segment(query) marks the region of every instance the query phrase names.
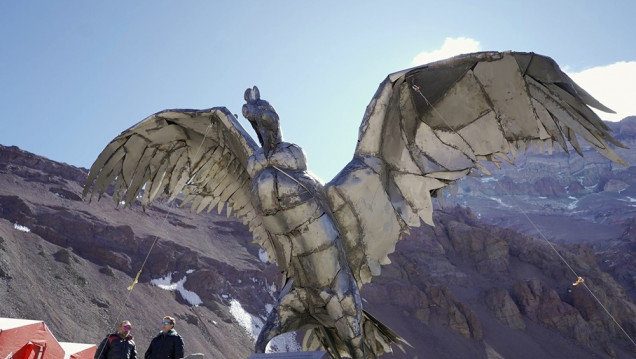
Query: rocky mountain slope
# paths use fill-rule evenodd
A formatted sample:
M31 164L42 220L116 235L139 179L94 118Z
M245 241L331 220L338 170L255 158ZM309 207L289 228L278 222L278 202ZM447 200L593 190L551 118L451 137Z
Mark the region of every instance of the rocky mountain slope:
M543 237L555 243L585 244L594 250L602 268L613 276L628 292L632 299L636 298L636 117L629 117L618 123L608 123L616 139L630 148L616 150L630 166L626 168L611 162L600 155L589 146L582 148L584 156L568 156L563 153L550 156L531 152L517 159L516 166L503 165L501 170L493 171L490 177L468 178L460 182L454 199L447 196L447 202L469 207L485 222L502 227L509 228L537 237Z
M281 280L275 265L264 263L262 254L241 222L215 213L197 215L173 205L159 204L146 210L117 208L109 196L88 203L80 197L87 170L55 162L13 147L0 147L0 316L44 320L60 341L97 343L123 319L131 319L139 351L143 353L165 314L177 317L177 329L185 338L188 353L204 353L206 358L245 358L252 353L254 336L276 296ZM636 306L621 284L622 280L589 245L571 241L551 247L546 241L488 224L468 209L448 205L435 214L436 227L419 227L400 243L380 276L362 289L366 309L406 338L413 345L402 353L398 348L392 358L633 358L636 349L616 323L632 338L636 337ZM277 343L279 350L296 345L292 335ZM574 271L585 278L585 285L574 286ZM127 290L142 267L137 285ZM595 295L616 321L598 304ZM634 239L633 229L626 236Z

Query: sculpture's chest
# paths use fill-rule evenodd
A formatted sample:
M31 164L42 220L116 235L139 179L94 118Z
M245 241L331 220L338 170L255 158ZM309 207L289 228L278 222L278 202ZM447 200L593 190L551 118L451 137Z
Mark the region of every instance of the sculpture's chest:
M286 163L273 154L269 159L254 157L252 168L261 167L253 174L252 188L252 204L271 236L274 255L281 270L295 276L297 283L305 285L311 284L320 287L328 285L341 269L341 261L337 244L339 235L332 218L329 213L323 186L319 181L306 172L304 165L304 158L290 158L285 153ZM308 277L306 273L320 273ZM303 166L295 167L300 162Z
M252 182L252 199L254 207L261 216L270 216L275 215L284 216L294 216L294 209L301 205L310 201L314 201L314 194L318 189L315 182L303 172L285 170L274 167L268 167L259 172Z
M306 159L301 149L297 145L283 143L276 147L267 158L261 150L257 152L248 160L248 171L252 176L252 200L255 208L260 215L270 215L293 208L313 198L315 193L320 190L320 184L306 172Z
M323 198L321 185L305 172L289 172L270 167L259 172L252 185L252 203L270 235L271 242L277 263L281 270L294 277L298 286L310 286L321 288L329 285L342 268L341 254L338 245L339 235L332 218L327 210L327 205Z

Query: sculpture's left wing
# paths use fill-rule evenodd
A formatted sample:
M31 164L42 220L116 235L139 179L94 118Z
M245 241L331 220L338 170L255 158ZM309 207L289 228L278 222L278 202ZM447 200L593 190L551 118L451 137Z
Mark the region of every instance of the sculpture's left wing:
M247 225L257 239L267 235L250 202L251 179L246 169L248 159L259 146L243 128L230 111L222 106L204 110L165 110L150 116L123 132L109 143L92 166L84 190L84 197L92 190L90 199L97 193L100 197L114 181L114 199L118 203L131 204L139 197L143 206L149 205L156 199L174 200L181 192L185 196L181 205L189 205L198 212L206 209L210 212L216 205L220 214L226 203L228 216L231 211Z
M567 152L569 142L578 153L582 152L576 136L581 137L600 153L615 162L626 165L607 143L620 144L607 133L609 129L587 105L610 112L563 73L552 59L531 53L486 52L465 55L389 75L379 88L368 107L360 129L358 143L353 160L326 186L331 208L340 226L351 267L360 286L380 271L380 265L389 263L388 254L392 252L398 239L411 226L419 226L420 220L433 225L431 196L452 182L476 170L489 174L479 161L491 161L498 164L502 159L511 163L517 152L531 146L551 153L555 142Z

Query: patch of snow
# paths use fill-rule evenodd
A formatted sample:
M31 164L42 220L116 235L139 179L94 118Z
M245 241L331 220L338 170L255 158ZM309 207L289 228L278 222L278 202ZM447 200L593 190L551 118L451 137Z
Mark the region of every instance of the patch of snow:
M497 179L494 177L489 176L487 177L483 177L479 178L479 180L481 183L496 182L497 182Z
M157 286L162 289L170 291L177 291L185 301L186 300L190 305L197 307L203 303L199 296L195 292L185 289L184 285L187 279L187 275L177 282L172 283L172 273L168 273L165 277L156 279L152 279L150 282L152 285Z
M573 210L577 208L578 204L578 199L577 199L573 197L567 197L574 200L573 201L573 202L567 205L566 208L569 210Z
M258 322L254 320L253 316L243 309L242 305L237 300L233 299L230 302L230 313L241 326L242 327L247 330L248 333L255 341L258 336L262 327L263 323L262 322L258 323Z
M190 274L194 272L196 270L192 269L189 269L191 270L186 271L186 274Z
M187 290L183 286L186 280L185 276L179 283L178 289L177 289L183 298L184 299L191 305L196 307L202 304L203 303L201 299L195 292Z
M172 273L168 273L165 277L156 279L153 279L149 282L153 285L165 290L172 291L176 290L177 286L177 283L172 283Z
M499 198L493 197L488 197L489 199L494 201L498 203L500 205L504 207L512 208L513 206L506 204Z
M626 197L627 199L627 201L631 203L632 202L636 202L636 198L632 198L628 196Z
M15 223L14 224L14 229L18 230L19 231L25 232L27 233L31 231L30 228L27 227L19 224L17 222Z
M255 342L264 324L264 323L260 318L252 315L243 309L242 304L233 298L230 303L230 312L237 321L247 332ZM285 333L274 338L268 345L265 352L268 353L293 352L298 352L302 350L296 339L296 333ZM271 305L267 307L271 311Z
M259 249L259 253L258 255L260 260L264 263L268 263L269 262L269 258L267 253L264 249L260 248Z

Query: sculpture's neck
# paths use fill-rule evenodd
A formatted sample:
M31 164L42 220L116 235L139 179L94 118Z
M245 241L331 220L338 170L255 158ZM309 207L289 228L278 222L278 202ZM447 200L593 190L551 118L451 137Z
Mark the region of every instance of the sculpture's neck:
M256 174L264 169L273 167L293 171L307 171L307 164L306 157L302 149L298 146L292 143L280 142L275 146L266 154L262 148L257 150L249 159L247 169L253 179Z
M261 137L263 141L262 146L264 151L266 155L268 155L276 150L276 148L280 146L283 142L282 137L282 133L279 127L277 125L276 128L266 129L261 132Z

